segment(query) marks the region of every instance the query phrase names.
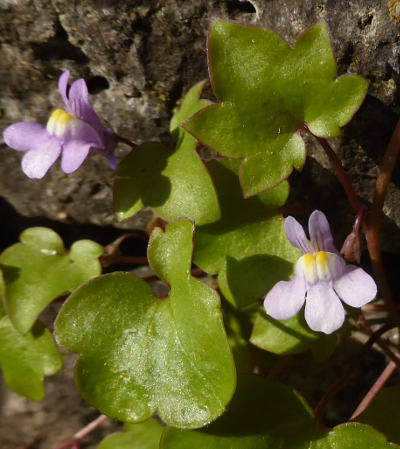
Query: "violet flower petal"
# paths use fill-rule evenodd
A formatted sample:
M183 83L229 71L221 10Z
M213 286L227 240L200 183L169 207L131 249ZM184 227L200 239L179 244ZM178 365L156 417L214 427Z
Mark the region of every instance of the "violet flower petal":
M44 177L50 167L52 166L59 156L61 152L61 143L58 138L48 136L47 141L35 149L27 152L22 159L22 169L29 178L34 178L39 179Z
M264 304L265 309L268 315L278 320L287 319L297 314L303 305L305 300L306 286L304 280L301 276L296 276L289 281L281 281L276 284L265 297Z
M71 71L67 70L63 72L58 81L58 88L65 105L66 105L68 109L68 98L67 93L68 81L70 74L70 72Z
M28 151L36 148L47 142L48 137L49 137L45 127L40 124L32 122L20 122L11 125L4 130L3 137L6 144L10 147L18 151Z
M96 113L91 105L88 91L86 83L83 79L79 79L72 83L69 93L68 98L68 108L72 114L73 114L78 118L86 122L96 129L98 132L102 132L102 125L100 119Z
M73 141L80 141L91 144L91 146L98 148L103 148L103 143L100 136L94 128L85 122L76 120L77 121L73 122L63 137L64 142Z
M313 246L314 252L319 251L325 251L334 253L339 254L333 243L333 238L331 233L329 224L325 215L320 210L315 210L311 215L309 219L309 232L311 241L311 245Z
M375 298L377 293L377 287L375 282L371 276L362 269L353 265L347 265L343 274L343 275L334 280L333 287L336 292L343 302L353 307L361 307Z
M61 163L61 167L64 172L68 174L73 172L79 168L82 164L87 156L91 146L93 146L93 143L88 143L84 141L71 140L63 144L63 149Z
M309 241L306 236L303 228L297 220L291 216L289 216L285 219L284 226L285 232L288 239L292 245L300 250L303 254L310 253L314 252Z
M345 312L341 302L334 290L327 285L327 283L321 282L314 285L307 291L307 295L305 309L305 319L310 328L314 331L319 331L329 335L342 326L345 318Z

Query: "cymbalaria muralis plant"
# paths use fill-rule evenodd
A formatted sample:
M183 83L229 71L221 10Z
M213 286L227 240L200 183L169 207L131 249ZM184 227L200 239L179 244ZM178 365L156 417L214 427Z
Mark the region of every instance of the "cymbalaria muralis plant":
M98 449L188 449L334 449L385 449L400 444L398 428L400 388L381 389L400 364L397 347L385 333L400 326L400 313L381 264L379 236L383 202L400 145L399 130L395 131L382 164L374 200L368 208L360 203L345 171L327 139L338 135L363 102L369 84L361 76L345 75L338 78L326 24L321 21L303 33L292 47L270 30L217 20L212 24L209 40L209 74L217 102L201 99L204 80L188 91L171 121L170 129L175 145L173 153L156 141L135 145L105 127L91 106L85 81L77 80L68 88L69 70L59 76L59 89L67 111L55 109L45 126L26 122L13 124L4 130L4 142L13 149L24 152L21 169L31 178L42 178L61 154L61 169L68 174L78 169L92 150L104 154L116 170L114 201L117 216L122 221L149 206L157 217L150 227L146 259L119 255L119 243L138 234L125 234L105 248L90 240L76 241L68 251L59 235L47 228L26 228L19 241L0 254L0 363L8 388L35 401L44 397L43 378L62 370L62 360L52 335L37 318L44 308L56 299L63 302L55 323L54 338L59 345L79 355L75 369L77 386L84 399L101 413L98 418L56 449L79 448L81 439L109 417L126 423L126 432L106 437ZM301 170L306 158L305 132L316 138L325 150L346 193L356 222L342 249L345 259L360 261L360 233L365 235L373 273L346 263L333 243L334 221L329 224L323 211L314 211L309 217L309 239L298 221L284 212L292 169ZM368 340L312 410L305 400L285 384L271 380L274 372L284 371L287 355L304 353L309 363L322 364L348 343L353 330L368 334ZM376 343L389 359L388 366L354 412L349 410L349 421L332 428L326 427L325 412L329 402L356 372L365 352ZM112 272L111 265L120 263L147 264L154 273L141 278L127 271ZM216 151L219 156L204 164L195 151L199 141ZM119 141L132 145L132 152L117 166L113 148ZM366 307L382 310L378 328L365 317ZM153 280L162 281L169 292L160 298L152 287Z

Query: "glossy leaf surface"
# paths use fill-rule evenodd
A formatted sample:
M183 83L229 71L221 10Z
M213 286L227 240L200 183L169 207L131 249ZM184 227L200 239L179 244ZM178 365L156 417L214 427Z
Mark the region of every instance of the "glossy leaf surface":
M237 176L239 161L212 161L208 166L216 186L221 205L222 219L216 223L197 227L194 242L194 262L207 273L218 274L219 287L226 298L238 307L245 307L257 301L268 292L276 282L291 278L295 264L301 252L291 246L286 237L283 227L283 220L277 215L278 209L286 200L288 193L288 184L283 183L275 189L258 197L243 199Z
M308 449L392 449L399 446L390 444L387 440L385 436L369 426L355 423L347 423L336 427L323 436L315 437Z
M217 418L224 410L233 393L235 386L235 370L232 357L223 327L218 295L215 291L192 277L190 273L191 263L193 224L186 220L180 220L170 224L164 233L160 228L154 229L149 246L149 259L156 274L171 286L169 298L161 300L155 297L146 282L129 273L116 273L104 276L88 283L73 293L59 315L56 325L56 335L60 343L68 349L81 355L77 365L76 374L78 385L84 398L103 413L119 420L129 422L143 421L157 411L162 419L168 424L184 428L199 427Z
M135 424L126 424L126 431L123 433L111 435L101 442L97 449L158 449L161 436L164 427L159 423L153 419L149 419L143 423Z
M69 252L65 250L62 240L55 232L47 228L29 228L21 234L20 241L3 252L0 257L0 263L6 283L5 302L7 312L15 327L22 333L27 332L31 327L42 310L54 299L63 293L70 292L83 283L101 273L101 267L98 258L103 252L103 247L89 240L76 241Z
M220 213L216 193L209 175L205 167L196 153L196 139L180 127L181 123L196 112L210 103L199 98L204 82L200 82L187 93L180 109L172 119L170 128L172 133L176 135L177 141L176 149L172 154L161 144L154 142L145 143L132 151L119 166L118 175L114 189L114 198L115 208L120 220L128 218L146 206L150 206L163 218L169 221L179 218L186 217L199 224L211 223L219 219Z
M41 323L37 322L33 326L32 330L25 335L21 335L13 326L0 303L0 364L6 384L11 390L32 400L38 401L42 399L44 395L44 391L43 380L44 376L55 374L62 368L62 361L61 357L58 353L54 342L50 334ZM1 272L0 274L0 297L1 299L3 289L2 285Z
M214 423L203 429L187 431L170 428L165 430L160 447L162 449L300 449L387 449L395 447L388 443L386 437L372 428L361 424L352 423L338 426L326 432L318 429L315 424L312 412L308 406L299 396L286 386L257 377L246 376L239 380L237 390L228 411Z
M271 30L218 20L213 23L209 39L209 70L215 94L220 103L206 108L194 116L184 127L192 133L201 141L225 156L243 159L240 175L244 194L250 196L271 188L289 176L293 168L301 169L305 160L305 148L303 140L297 132L305 123L315 135L324 137L337 136L340 132L340 127L347 123L359 107L366 94L368 82L360 77L347 75L337 78L337 71L325 22L319 22L302 34L292 48Z
M400 387L390 387L381 390L370 405L356 420L370 425L382 432L388 437L389 441L400 444L400 428L399 424L400 420L400 412L399 408L400 400Z
M193 431L186 431L170 428L166 430L161 446L162 449L275 449L281 448L290 449L309 449L309 437L313 422L312 413L304 401L289 388L278 383L270 382L258 377L247 376L239 380L237 390L227 412L214 423L206 428Z

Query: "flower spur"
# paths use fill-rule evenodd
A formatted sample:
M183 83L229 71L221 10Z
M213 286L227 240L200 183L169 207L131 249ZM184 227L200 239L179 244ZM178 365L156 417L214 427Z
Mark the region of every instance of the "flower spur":
M293 217L289 216L285 221L284 226L287 237L291 244L303 253L296 265L296 276L289 281L279 281L265 297L264 304L266 311L271 317L281 320L290 318L299 312L305 301L305 319L312 331L318 331L329 334L341 327L345 318L345 311L341 301L353 307L361 307L375 298L377 291L376 285L372 277L362 269L353 265L347 265L334 246L328 222L324 214L316 209L309 218L309 229L310 239L307 238L302 227Z
M61 168L66 173L71 173L78 169L88 155L90 149L96 150L103 154L109 161L112 168L116 168L116 161L113 152L115 145L114 134L112 130L102 126L100 119L91 106L87 87L83 78L73 82L68 92L68 80L70 72L66 70L59 78L58 87L67 111L57 109L51 114L46 126L31 122L22 122L13 124L4 130L4 141L10 147L16 150L25 152L22 161L22 169L29 178L42 178L61 154Z

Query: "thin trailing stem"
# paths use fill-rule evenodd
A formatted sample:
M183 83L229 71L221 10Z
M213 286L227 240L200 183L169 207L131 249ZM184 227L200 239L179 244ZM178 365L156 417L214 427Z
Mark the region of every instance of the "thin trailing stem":
M123 143L133 148L137 148L138 145L135 143L126 138L119 135L116 135L114 136L117 142Z
M386 324L372 334L364 345L361 351L353 361L347 368L341 377L334 382L329 388L320 401L315 409L315 416L317 424L323 426L323 416L328 404L337 393L348 384L354 372L357 368L366 353L379 338L385 333L395 326L392 324Z
M397 367L393 361L390 361L384 370L371 388L360 403L352 415L350 420L356 419L355 418L365 411L395 371Z
M400 374L400 359L398 354L396 354L390 349L388 341L382 338L378 338L375 342L391 361L394 362ZM365 331L369 336L372 336L374 332L367 321L362 311L360 316L359 321L361 325Z
M53 449L80 449L80 442L83 438L89 434L102 424L102 423L108 419L108 417L104 415L101 415L73 435L73 437L65 441Z
M383 207L389 184L394 168L400 152L400 120L399 120L393 133L380 168L376 184L374 197L372 206L367 220L366 233L367 244L372 266L375 274L375 278L382 296L385 305L393 321L400 327L400 313L387 280L383 264L380 243L380 232L382 221L383 211Z
M306 124L304 127L309 133L315 137L322 147L327 155L344 190L347 196L349 202L355 213L358 214L361 204L349 177L342 164L339 158L327 140L321 137L314 135L309 129Z
M130 238L137 238L147 242L148 241L148 237L144 234L137 232L129 232L131 233L126 233L122 235L106 246L105 245L105 249L106 255L112 255L116 254L121 244L126 240Z

